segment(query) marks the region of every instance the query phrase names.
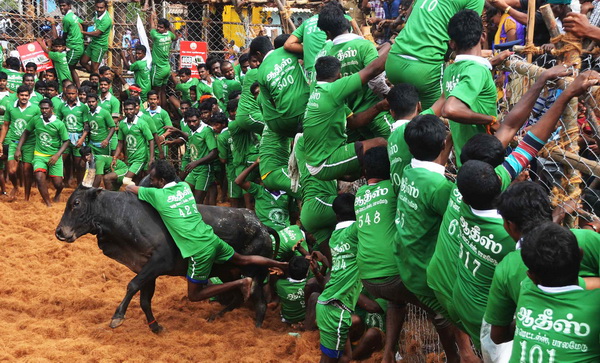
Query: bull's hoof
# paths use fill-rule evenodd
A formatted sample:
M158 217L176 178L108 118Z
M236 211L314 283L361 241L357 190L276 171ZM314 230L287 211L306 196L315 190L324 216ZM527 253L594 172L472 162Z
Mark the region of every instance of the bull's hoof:
M113 318L109 324L110 328L116 328L123 324L123 323L125 319L124 317L122 318Z
M212 322L216 320L216 319L220 317L220 315L218 314L213 314L208 318L207 319L208 322Z
M161 333L164 329L161 325L156 322L153 323L149 325L149 326L152 332L156 334L157 334Z

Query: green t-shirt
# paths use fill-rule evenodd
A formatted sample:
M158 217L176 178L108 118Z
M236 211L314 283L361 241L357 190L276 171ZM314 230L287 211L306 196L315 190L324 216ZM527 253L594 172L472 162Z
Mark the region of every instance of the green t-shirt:
M294 280L290 278L285 279L278 279L276 283L276 292L280 299L281 307L281 315L287 322L292 324L300 322L305 319L306 307L304 294L304 290L306 283L306 279L300 280Z
M297 256L303 256L300 252L296 250L292 250L298 243L301 239L303 241L299 244L307 251L309 251L305 235L298 225L292 225L278 231L278 234L280 238L280 246L277 254L275 260L288 262L292 257ZM276 245L275 238L271 236L272 241L273 251L275 251Z
M346 104L347 100L362 89L362 84L359 73L339 79L334 82L317 82L309 98L303 123L306 154L306 163L310 166L316 168L322 165L334 151L345 144L347 139L346 130L347 109Z
M98 101L98 106L106 110L110 113L112 117L119 117L120 115L120 101L114 96L109 92L106 97L107 98L101 99L102 95Z
M258 149L259 141L258 137L254 132L244 129L239 125L242 123L239 114L236 114L236 119L229 123L228 127L232 140L233 166L245 165L249 161L254 162L258 156Z
M51 101L53 105L54 112L56 112L61 108L64 103L63 99L58 96L55 96L51 98Z
M576 286L565 287L562 292L547 292L527 278L523 280L517 308L515 334L510 362L556 362L567 363L596 362L600 361L600 326L597 322L600 312L600 290L584 290Z
M169 58L170 51L172 42L177 39L175 35L170 31L164 33L160 33L155 29L151 29L149 34L152 41L152 47L151 51L152 61L154 66L160 68L170 67Z
M404 138L404 134L406 126L410 120L397 120L392 126L392 131L388 141L387 149L390 162L390 170L391 180L395 191L398 195L402 176L404 169L410 162L412 158L412 155Z
M211 248L212 243L218 238L211 227L203 221L202 217L198 210L192 191L186 182L172 182L161 188L154 188L140 187L138 193L139 199L148 202L157 210L176 244L181 251L182 257L186 258L208 248Z
M358 241L358 233L355 221L347 221L338 223L329 240L329 244L332 258L332 263L330 279L327 283L324 290L318 299L320 303L326 304L332 301L338 301L351 311L353 311L358 300L362 287L362 283L359 277L359 269L357 263Z
M99 36L91 38L90 46L96 46L100 47L104 49L108 49L109 43L109 37L113 26L113 22L108 11L105 11L99 18L96 13L94 20L94 30L103 32Z
M148 107L143 113L151 119L156 129L156 134L161 135L167 131L163 128L166 126L173 126L172 122L167 111L166 111L159 106L158 105L156 110L152 110Z
M197 86L197 93L198 97L199 97L204 94L209 94L214 96L213 92L213 88L214 82L209 85L206 81L202 80L199 80L199 82Z
M584 251L580 267L580 276L587 277L596 277L600 276L600 235L594 231L585 229L572 229L571 231L575 234L580 248Z
M304 113L309 94L309 88L303 71L298 61L300 57L287 51L282 47L270 52L266 55L258 69L258 73L257 80L260 86L259 104L262 109L264 120L268 122L272 120L287 119L293 118Z
M355 34L348 33L336 37L333 41L332 47L328 50L327 55L336 57L341 63L341 74L343 78L357 73L373 61L378 58L378 53L376 47L372 42L361 37ZM347 101L348 107L355 113L364 111L376 104L379 100L378 96L369 88L368 84L364 84L361 91L356 91L350 95Z
M242 72L241 66L239 63L234 66L235 80L236 80L242 85L243 85L245 78L245 76L246 74Z
M260 172L262 176L274 170L279 170L283 167L287 166L289 158L289 153L291 142L291 138L280 135L273 131L267 126L265 126L262 136L259 149L258 149L260 160Z
M488 210L482 211L474 210L465 203L458 221L454 226L460 243L457 257L460 261L457 265L457 278L454 283L453 298L453 308L476 347L480 347L480 331L495 268L506 255L515 249L515 243L505 230L503 224L503 220L496 210Z
M395 221L397 197L393 190L391 180L384 180L372 185L364 185L359 188L356 194L355 205L359 243L358 247L357 260L361 279L371 279L394 276L399 274L394 254L396 241L396 228Z
M209 154L212 150L217 149L217 144L215 135L213 129L209 126L203 123L199 127L195 132L190 130L188 138L188 143L187 145L190 151L190 161L194 161L202 158Z
M240 91L242 90L242 86L240 82L234 79L232 80L227 79L223 79L220 83L222 91L220 100L222 105L222 109L225 110L229 101L229 96L232 92L236 91Z
M87 121L89 125L90 131L90 141L93 143L100 143L105 140L108 136L110 128L116 127L114 121L108 111L99 107L97 107L94 113L88 111L87 115Z
M142 90L141 94L145 97L147 93L151 88L150 79L150 75L146 60L142 59L143 60L138 60L134 62L130 65L130 69L134 74L134 80L137 85L139 85Z
M53 155L57 153L64 142L70 139L65 124L54 115L46 123L41 116L31 119L26 126L26 130L35 134L35 152L46 155Z
M455 0L451 1L427 0L415 0L412 7L412 11L407 21L405 26L398 36L390 51L390 57L404 55L416 58L421 62L430 63L442 63L444 60L444 56L448 48L449 35L448 34L448 24L451 18L462 9L471 9L481 14L484 4L484 0Z
M230 132L228 128L224 128L216 137L217 141L218 157L226 161L225 166L226 166L227 178L232 182L234 181L236 176L232 172L232 167L233 153L232 140Z
M66 44L67 48L74 49L82 49L84 43L80 25L83 21L71 10L63 17L62 26L63 34L66 34Z
M65 124L69 133L82 133L84 130L84 124L87 120L87 116L89 115L89 107L85 104L77 100L77 101L73 107L65 103L55 112L58 118L62 120Z
M10 93L7 91L3 92L0 92L0 109L5 110L6 110ZM4 120L4 115L0 115L0 126L3 124ZM0 50L1 52L1 48Z
M337 181L335 180L323 181L310 174L306 166L306 153L304 145L304 136L299 137L295 146L295 154L300 175L301 194L303 201L306 201L314 198L336 196L337 194Z
M403 282L408 289L415 294L434 297L433 291L427 286L426 275L426 270L435 248L441 222L448 203L453 185L444 175L444 166L438 164L412 159L411 164L407 165L401 178L397 202L396 226L398 231L396 256L398 263L398 269Z
M0 71L6 73L7 75L7 88L13 92L17 91L18 87L22 85L23 77L24 73L23 73L6 68L2 68L2 66L0 63Z
M41 113L39 107L30 103L29 102L23 110L18 105L18 101L13 103L7 104L4 120L5 123L10 123L5 141L9 141L18 142L23 132L31 120L40 117ZM35 137L29 136L25 143L31 145L35 143Z
M491 66L487 60L481 57L458 55L456 61L445 70L443 80L443 89L445 98L447 99L452 96L463 102L474 112L492 116L497 116L497 106L496 102L497 96L496 86L491 73ZM470 138L476 134L486 132L486 125L471 125L450 121L450 129L452 134L458 167L461 165L460 156L462 148Z
M147 159L147 155L149 155L148 141L153 140L153 137L148 124L143 120L136 116L132 123L128 123L126 118L125 118L119 122L118 136L118 140L123 142L128 163L130 164L135 161L143 161Z
M278 191L274 194L261 185L251 182L251 185L247 192L254 196L255 202L255 212L260 221L267 226L279 231L289 226L290 222L289 216L290 204L293 203L293 198L290 198L288 194L282 191Z
M177 92L178 91L181 92L181 100L186 101L191 101L190 90L191 86L198 86L199 82L199 80L195 78L191 78L186 82L177 84L175 88Z
M96 166L96 175L104 175L113 172L111 166L113 161L113 157L108 155L94 155ZM116 159L116 163L114 169L115 170L127 170L127 166L121 159Z
M66 79L72 80L72 76L67 62L67 56L66 52L52 52L52 51L48 53L49 57L53 62L54 67L57 73L59 84L62 84L62 81Z

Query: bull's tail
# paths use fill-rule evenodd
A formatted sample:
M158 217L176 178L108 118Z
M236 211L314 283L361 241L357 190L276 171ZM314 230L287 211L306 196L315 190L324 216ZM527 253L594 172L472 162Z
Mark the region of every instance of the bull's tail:
M273 236L275 240L275 247L273 251L273 255L272 258L275 259L279 251L280 247L280 237L276 230L273 229L273 228L266 226L265 226L269 234Z

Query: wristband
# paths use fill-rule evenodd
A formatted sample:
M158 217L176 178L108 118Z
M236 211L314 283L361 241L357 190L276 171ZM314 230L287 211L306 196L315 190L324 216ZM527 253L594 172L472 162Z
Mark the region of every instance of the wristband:
M504 11L504 14L508 14L509 12L512 8L512 6L508 6Z
M587 223L583 226L588 226L592 228L597 234L598 232L598 231L597 227L590 222L591 223Z
M497 117L495 116L490 116L492 117L492 121L491 121L490 125L493 125L497 123Z

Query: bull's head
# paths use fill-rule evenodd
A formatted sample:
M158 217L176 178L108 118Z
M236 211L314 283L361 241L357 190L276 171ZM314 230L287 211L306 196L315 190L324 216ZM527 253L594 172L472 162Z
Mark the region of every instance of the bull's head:
M83 182L73 193L68 200L61 220L55 231L55 235L59 240L71 243L81 236L90 233L97 233L93 218L93 206L98 196L102 189L94 188L91 187L95 176L95 169L90 168L86 172Z

